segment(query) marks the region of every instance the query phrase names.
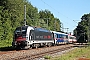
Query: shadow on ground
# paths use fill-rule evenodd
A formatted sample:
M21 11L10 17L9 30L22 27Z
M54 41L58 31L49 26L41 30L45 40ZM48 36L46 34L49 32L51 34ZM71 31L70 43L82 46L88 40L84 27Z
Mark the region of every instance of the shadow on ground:
M1 46L0 51L11 51L16 49L11 46L8 47L2 47Z

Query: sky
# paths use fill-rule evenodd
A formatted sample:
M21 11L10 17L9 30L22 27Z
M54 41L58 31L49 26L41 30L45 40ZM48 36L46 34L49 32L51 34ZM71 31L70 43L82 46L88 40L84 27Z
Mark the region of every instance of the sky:
M69 32L73 32L73 31L76 27L78 25L78 21L79 23L81 21L81 17L85 14L86 14L90 13L90 0L28 0L33 6L38 8L39 12L41 10L45 10L46 9L52 12L50 13L53 13L54 17L59 18L59 19L62 23L64 28L69 28L68 31ZM65 32L67 32L67 29L64 29Z

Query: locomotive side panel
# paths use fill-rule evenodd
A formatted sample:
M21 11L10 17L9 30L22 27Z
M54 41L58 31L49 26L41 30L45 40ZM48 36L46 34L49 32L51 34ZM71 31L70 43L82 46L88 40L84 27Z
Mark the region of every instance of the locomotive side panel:
M44 41L53 40L53 34L49 32L38 31L32 30L31 31L31 35L30 33L31 37L31 40L37 40Z
M31 45L32 47L36 47L36 48L40 46L52 46L50 45L54 44L53 33L52 33L48 31L47 32L42 30L43 31L39 30L30 30L30 37Z

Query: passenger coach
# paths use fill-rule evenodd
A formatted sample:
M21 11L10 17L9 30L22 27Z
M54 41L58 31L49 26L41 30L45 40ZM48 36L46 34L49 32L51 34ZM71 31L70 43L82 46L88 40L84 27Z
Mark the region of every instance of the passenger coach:
M64 44L68 43L68 34L63 33L54 31L50 31L54 33L54 44L58 45L59 44Z
M69 43L76 43L77 41L76 37L71 35L68 35L68 39Z

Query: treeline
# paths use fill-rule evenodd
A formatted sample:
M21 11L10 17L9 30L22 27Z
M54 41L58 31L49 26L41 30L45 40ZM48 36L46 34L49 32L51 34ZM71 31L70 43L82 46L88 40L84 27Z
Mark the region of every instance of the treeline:
M74 34L77 38L79 43L80 42L81 43L86 42L90 42L90 12L89 14L85 14L81 17L81 21L79 22L77 27L74 31Z
M52 13L48 10L44 10L38 11L38 9L31 4L31 3L26 0L0 0L0 41L6 40L11 41L13 40L13 33L16 27L24 25L24 5L26 5L26 21L27 23L26 24L30 26L35 26L42 27L47 29L52 30L60 31L61 24L59 19L55 17L54 17L53 13Z

